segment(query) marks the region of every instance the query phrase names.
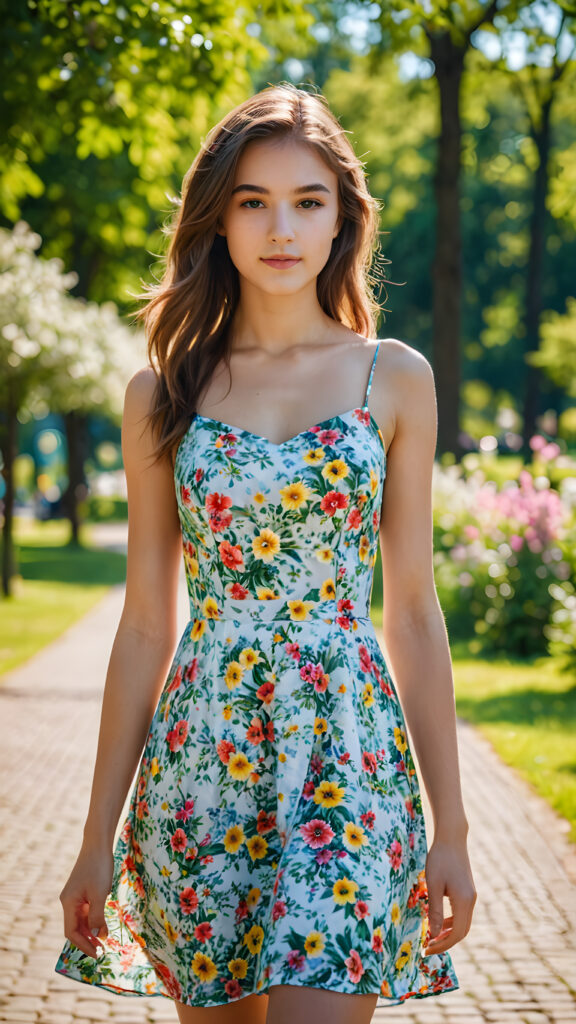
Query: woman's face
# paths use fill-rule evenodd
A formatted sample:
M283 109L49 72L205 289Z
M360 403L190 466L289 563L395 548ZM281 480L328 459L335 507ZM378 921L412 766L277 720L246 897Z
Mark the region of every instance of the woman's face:
M226 236L230 256L242 279L270 295L294 294L316 279L328 260L333 240L339 232L338 179L311 147L290 139L272 140L250 142L244 150L238 163L231 194L220 221L219 233ZM296 257L297 262L266 262L277 255Z

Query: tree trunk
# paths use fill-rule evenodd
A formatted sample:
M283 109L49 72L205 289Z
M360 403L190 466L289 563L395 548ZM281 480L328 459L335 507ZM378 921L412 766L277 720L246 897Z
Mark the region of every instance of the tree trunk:
M465 48L454 43L447 32L430 36L431 54L439 87L441 127L438 143L434 184L437 214L435 249L433 268L433 359L438 405L438 448L441 453L448 451L453 452L458 460L465 451L459 437L459 406L461 375L461 358L460 353L462 268L461 249L460 199L461 145L460 87L464 64Z
M534 177L530 231L529 254L526 286L524 354L538 350L542 307L542 286L546 231L546 200L548 188L548 168L551 139L551 113L553 97L552 91L541 109L541 125L531 133L539 155L539 164ZM536 431L536 418L541 413L540 400L542 375L540 368L526 363L524 377L523 414L523 454L528 460L533 455L528 441Z
M4 597L12 597L12 581L15 571L15 565L13 537L14 503L15 494L14 481L14 463L17 453L18 424L16 406L10 403L7 409L4 428L1 433L1 446L4 465L3 472L5 487L5 492L3 512L4 519L2 531L2 592Z
M78 503L85 498L87 493L86 479L84 474L86 417L74 410L64 414L68 452L68 486L63 496L63 504L71 526L70 544L79 546L79 530L80 522Z

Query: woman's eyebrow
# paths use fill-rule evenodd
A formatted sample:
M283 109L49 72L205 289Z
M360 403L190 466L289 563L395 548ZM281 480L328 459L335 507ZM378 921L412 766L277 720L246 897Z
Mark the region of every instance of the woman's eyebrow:
M311 192L325 192L330 194L330 189L322 183L312 183L314 184L299 186L292 191L296 194L299 194ZM232 189L231 196L241 191L248 191L263 194L269 194L269 190L260 186L248 184L241 184Z

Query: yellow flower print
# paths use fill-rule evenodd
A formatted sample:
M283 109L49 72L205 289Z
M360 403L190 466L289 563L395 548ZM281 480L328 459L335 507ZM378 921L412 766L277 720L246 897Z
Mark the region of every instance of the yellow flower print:
M333 483L345 478L349 472L349 468L346 462L341 459L334 459L327 463L322 470L322 475L328 480Z
M249 853L252 860L261 859L266 856L268 848L268 843L266 839L260 835L256 835L247 840L246 845Z
M321 447L314 449L309 449L303 456L303 461L310 465L315 465L319 463L324 459L325 455L325 450Z
M394 727L394 736L395 744L400 753L404 753L407 747L407 744L405 732L399 727Z
M178 930L171 925L169 921L166 918L164 921L164 925L169 941L173 944L175 944L178 938L179 934Z
M286 602L290 610L290 616L293 621L302 621L307 619L309 610L314 606L315 602L311 601L305 601L296 599L294 600L290 600Z
M222 711L223 719L228 720L232 717L233 710L231 705L227 704L228 705L225 705Z
M331 578L324 580L319 590L320 600L330 600L335 599L336 592L334 580Z
M367 682L363 688L362 693L362 699L366 707L371 707L374 703L374 688L372 682Z
M354 851L359 849L369 842L363 827L353 822L347 822L344 827L343 836L343 842L350 850Z
M150 766L150 773L154 778L161 770L157 757L153 757Z
M203 602L202 607L205 617L211 619L219 619L220 617L216 600L208 595Z
M278 599L279 595L274 592L274 590L268 587L257 587L256 591L258 599L263 600L274 600Z
M391 918L392 922L396 927L399 923L401 918L401 913L400 909L399 904L395 902L392 906L391 913Z
M197 952L192 959L191 964L192 970L201 982L210 982L215 978L218 972L216 965L210 957L203 953Z
M250 909L253 909L257 904L260 899L261 895L261 889L257 887L252 887L249 891L246 898L246 901Z
M344 876L333 884L333 898L335 903L342 905L355 902L356 898L356 892L358 888L358 884Z
M327 721L325 718L321 718L317 717L314 723L314 735L321 735L327 731Z
M201 638L204 633L206 629L206 621L203 619L194 619L190 632L190 637L193 641L197 641Z
M309 958L316 957L321 955L325 947L325 938L324 934L318 931L310 931L307 936L304 943L304 949Z
M378 488L378 484L379 480L377 475L372 468L370 471L370 488L372 496L374 496Z
M245 934L244 939L245 944L248 946L249 951L253 954L259 953L262 945L264 934L263 928L257 925L253 925L251 929Z
M295 481L279 490L282 500L282 504L285 509L290 510L298 510L307 501L308 501L314 492L306 485L300 481Z
M241 664L237 661L231 661L227 667L225 675L225 682L229 690L234 689L240 682L244 674L244 670Z
M287 756L284 752L280 752L278 756L278 758L279 762L283 763L287 761Z
M223 841L226 852L231 853L236 853L244 842L245 840L245 836L241 825L234 825L227 829Z
M265 503L266 499L265 495L261 492L256 492L253 496L253 501L259 504Z
M324 779L316 788L314 794L313 801L323 807L329 808L337 806L341 803L345 795L346 790L335 783Z
M411 941L406 941L401 946L399 955L395 962L395 964L397 971L401 971L405 965L410 961L412 946Z
M324 546L319 548L315 550L315 556L319 562L329 562L333 560L334 554L333 550L328 546Z
M366 534L361 535L358 547L358 555L361 562L366 562L369 556L371 548L369 537Z
M190 577L194 579L198 576L199 570L199 563L196 557L187 555L185 557L186 563Z
M243 781L246 780L254 768L253 763L249 762L245 755L240 751L230 755L229 761L227 766L228 772L234 779Z
M242 979L246 977L248 969L248 961L244 958L238 957L229 961L227 966L234 979Z
M264 528L260 532L258 536L253 539L252 544L253 551L256 558L268 563L272 561L280 549L280 538L275 532L268 528Z
M259 663L262 659L259 652L250 647L242 650L239 656L239 661L243 668L248 670L252 669L254 665Z

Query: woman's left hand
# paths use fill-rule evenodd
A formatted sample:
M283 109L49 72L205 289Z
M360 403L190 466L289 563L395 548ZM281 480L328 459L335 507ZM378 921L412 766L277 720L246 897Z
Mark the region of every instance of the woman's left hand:
M425 872L429 904L428 913L430 928L430 937L424 952L424 956L443 952L457 943L466 936L470 928L477 895L474 884L466 845L466 841L450 842L435 839L429 849L426 861ZM443 903L444 894L448 897L452 912L449 917L444 918Z

